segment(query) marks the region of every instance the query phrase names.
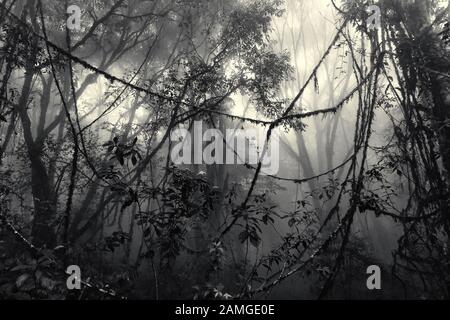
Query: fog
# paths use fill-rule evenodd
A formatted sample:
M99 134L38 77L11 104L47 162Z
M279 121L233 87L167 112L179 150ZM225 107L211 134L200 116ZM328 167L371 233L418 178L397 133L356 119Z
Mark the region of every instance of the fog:
M422 283L433 289L435 278L425 280L420 276L428 267L418 267L408 259L410 230L434 234L425 243L445 243L438 249L430 249L430 257L442 252L448 238L442 220L416 225L437 210L444 214L446 194L434 196L445 189L445 137L437 136L436 119L423 110L446 101L436 97L446 88L439 77L430 86L413 67L420 63L405 58L405 52L415 52L414 45L438 35L437 24L426 29L434 35L424 36L412 17L421 4L407 4L400 1L380 1L385 19L381 28L371 31L367 25L368 9L358 1L301 0L139 1L80 1L81 14L78 27L70 29L67 24L73 19L62 2L19 1L1 4L2 87L1 158L1 186L5 185L3 238L17 227L28 243L15 259L23 264L30 264L26 246L44 249L63 265L77 265L94 281L107 284L121 294L139 299L256 298L306 299L323 298L381 298L416 297L433 297L433 290L414 291ZM366 290L367 266L376 265L387 273L404 258L407 273L388 273L383 292ZM204 150L208 141L198 141L206 130L223 133L214 137L214 157L220 152L224 161L213 164L195 161L196 148ZM269 158L276 163L277 172L266 172L260 158L267 142ZM248 135L237 148L225 135L226 130ZM442 6L428 5L427 17L440 21ZM20 245L10 239L2 249L9 258ZM400 8L410 15L406 23L397 23L395 12ZM56 287L63 286L63 276L53 278ZM235 152L240 161L226 162ZM408 41L396 42L398 38L411 36ZM183 141L180 131L191 137ZM5 270L15 269L4 261ZM27 299L36 293L29 289ZM421 55L411 53L412 60Z

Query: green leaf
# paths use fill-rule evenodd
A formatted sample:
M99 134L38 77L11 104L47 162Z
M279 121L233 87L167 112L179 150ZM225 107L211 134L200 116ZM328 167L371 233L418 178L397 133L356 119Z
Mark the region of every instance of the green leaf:
M45 288L51 291L52 290L53 290L56 285L56 281L55 281L51 279L46 277L42 277L40 280L41 285Z
M261 239L256 233L251 233L250 236L250 243L256 248L260 245Z
M19 265L15 267L10 270L11 271L15 271L26 270L33 269L33 266L27 265Z
M122 155L121 154L117 154L117 158L119 162L123 167L124 164L124 159Z
M17 288L20 288L30 276L30 274L26 273L21 275L17 278L15 283L16 283Z
M239 237L240 242L243 243L246 241L249 236L248 232L246 231L248 230L244 230L244 231L240 233L238 239Z

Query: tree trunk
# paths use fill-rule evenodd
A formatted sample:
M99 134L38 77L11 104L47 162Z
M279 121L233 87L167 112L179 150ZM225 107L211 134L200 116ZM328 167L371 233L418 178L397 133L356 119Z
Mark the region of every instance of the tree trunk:
M34 143L31 130L31 122L27 113L27 104L31 91L31 85L34 75L30 67L26 72L25 79L20 99L18 105L19 109L18 111L24 133L24 136L31 167L31 185L34 203L34 215L32 229L32 233L33 243L38 247L42 246L53 247L55 244L56 238L51 224L54 217L54 204L50 186L46 169L40 155L42 149Z

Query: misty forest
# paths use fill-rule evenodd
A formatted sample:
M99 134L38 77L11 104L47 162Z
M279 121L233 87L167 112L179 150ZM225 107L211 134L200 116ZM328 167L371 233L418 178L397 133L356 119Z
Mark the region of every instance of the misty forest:
M0 0L0 299L450 299L450 1L444 0L243 0ZM246 154L234 163L174 163L170 153L178 142L170 137L180 127L191 133L197 121L206 129L229 130L253 129L263 133L267 144L276 136L279 143L277 173L265 174L261 159L251 164ZM67 267L78 266L81 273L81 290L69 290ZM368 266L380 267L381 289L368 290ZM69 6L80 8L79 25L73 28ZM374 16L379 8L378 25Z

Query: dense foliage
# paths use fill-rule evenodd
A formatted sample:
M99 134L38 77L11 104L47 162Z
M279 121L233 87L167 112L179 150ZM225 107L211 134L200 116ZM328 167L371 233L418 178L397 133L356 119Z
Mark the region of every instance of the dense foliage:
M363 297L448 298L450 289L449 210L450 146L450 80L448 8L437 0L379 0L383 18L380 27L372 30L367 24L369 0L327 1L336 23L330 36L316 34L314 54L309 53L306 18L300 17L299 27L287 23L308 0L226 0L78 1L83 10L80 30L68 30L65 3L57 1L2 1L0 10L0 298L34 299L194 298L211 299L289 297L289 290L307 298L359 298ZM261 175L261 164L175 165L170 157L172 131L180 127L192 130L193 122L201 120L211 129L265 128L268 141L276 134L281 135L281 169L278 175ZM379 264L386 274L383 294L369 294L365 286L367 265ZM381 220L396 243L388 258L376 254L373 237ZM82 269L83 290L67 290L65 269L74 264ZM257 117L245 116L250 107Z

